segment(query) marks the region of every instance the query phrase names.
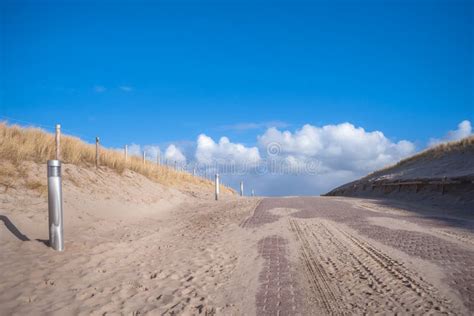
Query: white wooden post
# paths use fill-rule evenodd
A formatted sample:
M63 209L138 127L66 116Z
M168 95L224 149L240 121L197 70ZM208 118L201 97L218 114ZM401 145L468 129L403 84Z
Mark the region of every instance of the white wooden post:
M99 137L96 137L96 155L95 160L96 168L100 167L99 166L99 141L100 143Z
M146 153L147 152L143 151L143 162L144 166L146 162Z
M60 141L61 129L61 125L59 124L57 124L56 127L55 144L56 148L55 158L56 160L60 160Z
M219 198L220 191L219 174L216 174L215 177L215 200L217 201Z
M125 145L124 152L125 160L127 163L128 157L128 145Z

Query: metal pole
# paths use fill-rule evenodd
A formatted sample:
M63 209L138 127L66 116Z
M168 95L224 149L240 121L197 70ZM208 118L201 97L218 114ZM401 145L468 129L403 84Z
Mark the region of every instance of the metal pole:
M61 162L58 160L49 160L47 163L48 187L48 201L49 223L49 243L52 248L57 251L64 251L63 221L63 208L62 189L61 166Z
M193 170L193 176L196 176L196 167L194 167Z
M219 199L220 189L219 178L219 174L216 174L215 177L215 200L217 201Z
M253 189L252 188L251 195L252 197L255 196L255 193Z
M161 156L159 150L157 153L157 165L158 165L162 164L160 162L160 158Z
M95 158L96 168L100 167L99 166L99 140L100 142L99 137L96 137L96 156Z
M144 166L146 162L146 153L147 152L143 151L143 162Z
M60 141L61 129L61 125L57 123L56 128L55 142L56 148L56 152L55 156L56 160L60 160Z
M244 184L242 180L240 183L240 195L243 196L244 194Z
M124 149L125 157L125 161L129 160L128 159L128 145L125 145L125 151Z

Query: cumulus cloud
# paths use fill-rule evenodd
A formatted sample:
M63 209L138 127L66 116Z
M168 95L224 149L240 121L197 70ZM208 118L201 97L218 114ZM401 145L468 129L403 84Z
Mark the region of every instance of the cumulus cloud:
M133 156L141 156L143 152L142 147L140 145L134 144L132 144L127 146L128 155Z
M143 150L144 150L146 154L146 158L149 160L157 161L157 159L161 158L161 151L159 146L153 145L146 145Z
M259 147L247 147L241 144L232 143L227 137L223 137L217 142L203 133L198 137L195 155L195 160L200 164L213 165L221 163L250 166L253 162L252 168L246 168L244 174L238 172L221 173L222 180L237 188L241 180L245 180L248 193L253 188L260 194L270 195L301 194L317 194L329 191L332 188L355 179L377 169L393 163L414 153L416 148L410 141L404 140L395 142L390 140L381 131L367 131L360 127L356 127L348 122L336 125L316 126L307 124L294 131L280 130L275 127L270 127L261 135L257 137ZM208 170L206 166L206 172L216 172L217 169ZM244 169L232 169L240 171Z
M180 149L173 144L172 144L168 146L165 152L164 158L168 161L181 163L185 163L186 162L186 158L180 150Z
M260 159L259 151L257 147L247 147L241 144L233 143L226 137L221 137L217 144L212 138L205 135L204 133L198 136L195 157L198 162L204 164L213 164L217 162L222 162L240 164L252 164L257 163Z
M196 141L191 144L182 145L172 144L167 147L163 156L163 162L184 164L190 162L191 167L186 169L191 171L195 168L199 175L208 176L220 171L223 182L238 188L240 181L244 180L247 192L254 188L258 194L273 195L320 194L342 184L356 179L370 172L396 162L401 159L413 154L415 150L414 144L407 140L393 141L389 139L380 131L369 131L349 123L332 125L316 126L308 124L292 131L271 127L257 137L257 146L250 147L243 144L231 142L228 137L222 137L217 141L204 134L199 135ZM141 155L143 150L147 151L147 156L154 157L161 152L158 146L141 146L132 144L129 148L129 153ZM222 169L230 165L232 169Z
M473 135L471 122L467 120L464 120L458 124L458 128L455 130L448 131L448 133L441 139L432 138L429 142L429 146L433 146L446 142L459 140L466 137Z
M155 145L146 145L142 146L137 144L131 144L127 146L128 155L131 156L137 156L141 157L143 156L143 152L145 152L146 158L147 160L151 160L156 161L161 155L161 151L159 146Z
M276 128L270 128L262 135L258 137L260 148L270 156L289 157L294 161L306 161L310 158L319 162L321 170L346 170L360 173L374 170L395 162L414 153L415 147L413 143L405 140L393 142L386 138L381 131L366 132L362 127L356 127L348 122L336 125L327 125L320 127L307 124L295 132L281 131Z

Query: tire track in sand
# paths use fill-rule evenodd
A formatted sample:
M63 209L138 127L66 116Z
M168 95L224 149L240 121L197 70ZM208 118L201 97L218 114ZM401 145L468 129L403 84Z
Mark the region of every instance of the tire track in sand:
M341 297L338 285L331 281L332 276L327 271L321 263L321 261L316 259L317 257L310 242L309 236L308 235L295 220L290 220L291 229L296 233L298 241L301 243L301 253L308 276L308 280L310 283L310 287L314 294L314 298L322 312L329 314L340 314L342 311L340 307L342 303L339 297ZM313 240L313 242L319 242L319 240Z
M312 295L311 299L315 301L321 311L327 314L355 314L392 312L397 313L413 313L456 314L460 312L455 310L451 301L441 297L436 289L417 275L389 256L365 241L341 229L331 222L327 221L310 221L295 219L290 219L290 226L301 245L301 255L307 278L310 284Z

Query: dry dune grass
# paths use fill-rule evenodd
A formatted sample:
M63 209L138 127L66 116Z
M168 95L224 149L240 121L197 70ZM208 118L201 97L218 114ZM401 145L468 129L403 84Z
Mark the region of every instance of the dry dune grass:
M362 179L366 179L391 170L395 168L402 167L408 164L413 163L419 160L424 159L426 160L435 159L447 153L457 151L474 150L474 136L470 136L457 141L448 142L440 144L422 151L410 157L401 160L395 164L386 167L378 170L367 175Z
M12 166L21 169L22 162L31 161L38 163L46 163L46 161L55 157L55 148L54 135L46 132L38 128L26 128L15 125L9 125L5 122L0 122L0 159L4 164L8 162ZM159 165L148 162L144 164L141 158L131 156L125 162L124 154L118 151L109 149L100 148L100 166L109 168L119 173L127 169L143 175L152 180L168 186L174 186L179 188L183 188L187 185L196 185L210 189L213 187L213 183L209 180L193 176L188 173L175 170L166 166ZM88 144L75 137L61 135L61 160L65 163L73 164L78 166L95 168L95 145ZM14 171L9 168L2 168L0 175L3 179L8 178ZM233 192L230 188L223 187L224 191Z
M406 164L408 162L422 158L428 158L432 157L434 158L438 157L443 154L450 152L455 151L470 149L474 148L474 136L470 136L465 138L458 141L454 141L440 144L429 148L415 155L408 158L402 160L398 162L395 166Z

